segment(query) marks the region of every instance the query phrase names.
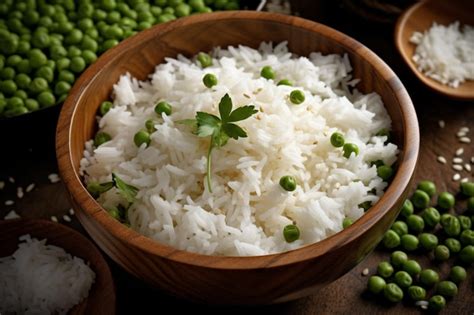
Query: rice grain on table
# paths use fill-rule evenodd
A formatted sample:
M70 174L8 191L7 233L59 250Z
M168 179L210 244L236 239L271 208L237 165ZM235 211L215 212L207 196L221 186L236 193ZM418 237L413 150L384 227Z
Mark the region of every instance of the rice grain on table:
M458 148L455 153L456 156L461 156L464 152L464 148Z
M4 181L0 181L0 190L3 190L5 186L5 182Z
M48 178L52 184L56 183L60 181L60 179L59 175L55 173L52 173L48 175Z
M56 216L52 216L50 217L51 221L52 221L57 223L58 221L57 217Z
M25 190L27 193L31 192L35 187L35 185L36 184L32 183L30 185L29 184Z
M463 170L463 166L458 164L454 164L453 166L452 164L452 168L457 171L461 171Z
M286 251L319 241L342 230L344 216L354 221L364 214L363 202L377 203L387 185L377 174L376 166L369 163L380 159L388 166L394 164L398 150L395 144L386 143L387 137L374 135L382 128L391 129L391 121L377 93L362 94L352 86L357 83L350 75L352 69L347 55L324 55L315 52L306 57L298 57L291 54L284 42L275 46L265 43L257 50L242 46L212 51L213 65L203 69L187 57L167 58L166 62L157 66L149 81L139 82L128 74L122 76L113 88L114 106L99 121L99 129L111 135L111 140L96 148L88 141L80 167L87 183L94 181L101 183L110 181L112 171L127 183L140 189L128 213L131 228L146 236L179 249L211 255L251 256ZM252 103L260 112L239 123L247 132L248 137L230 141L212 153L212 193L204 186L209 138L200 138L192 134L192 129L176 122L195 117L197 110L218 115L218 103L228 92L235 108ZM342 156L342 150L331 145L330 136L335 131L343 133L347 142L355 143L359 147L360 153L347 158ZM150 117L156 121L151 143L138 148L133 142L134 135ZM98 201L105 208L119 205L122 200L114 188L99 197ZM300 238L292 243L285 242L282 231L288 224L296 224L301 232ZM284 175L293 175L299 184L294 192L286 192L280 187L279 180ZM157 116L154 111L155 104L163 99L172 105L172 114ZM303 90L306 98L301 105L293 105L287 97L295 89ZM219 84L207 89L201 81L206 72L216 74ZM274 81L259 76L263 66L271 66L277 75ZM290 80L294 86L276 85L280 79Z
M455 157L457 158L453 158L453 163L456 164L460 164L464 161L463 160L462 158Z
M67 215L63 215L63 220L67 222L71 222L73 220Z
M470 164L466 163L465 165L464 163L464 167L466 171L471 172L471 168Z
M471 141L471 139L467 137L461 137L459 140L460 142L465 143L470 143Z
M461 175L459 173L455 173L452 178L454 182L455 181L459 181L461 179Z
M12 200L6 200L5 203L6 206L9 206L14 204L15 202Z
M438 124L440 128L444 128L445 126L445 121L444 120L440 120L439 119Z
M17 214L15 210L11 210L11 211L6 214L8 215L5 215L4 220L17 219L22 217L18 214L18 212Z
M24 195L23 188L21 187L17 187L17 198L20 199L24 197Z
M10 183L15 183L15 179L13 177L9 177L8 179Z
M437 159L438 162L442 164L446 164L447 162L446 158L445 158L442 156L438 156Z

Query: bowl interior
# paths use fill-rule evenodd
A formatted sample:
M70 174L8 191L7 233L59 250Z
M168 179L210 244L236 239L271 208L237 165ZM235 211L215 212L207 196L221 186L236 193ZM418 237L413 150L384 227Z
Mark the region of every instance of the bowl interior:
M462 99L474 99L474 81L466 81L457 88L450 87L432 79L426 76L418 70L416 65L412 59L416 46L409 42L413 32L423 32L428 30L435 22L446 26L456 21L460 21L461 25L465 24L474 25L474 1L455 0L447 1L431 0L429 1L422 1L409 8L398 20L395 33L395 40L397 48L408 66L421 81L430 88L438 92L453 98Z
M145 79L165 57L175 57L180 54L191 56L201 51L209 51L215 46L244 45L256 48L262 41L271 41L277 43L287 40L290 51L299 55L306 56L315 50L326 54L334 53L341 54L347 53L354 69L353 77L363 79L356 87L365 93L375 91L381 95L388 112L392 119L393 140L400 148L397 173L383 198L348 230L313 245L310 250L298 250L289 252L277 260L268 259L266 266L286 263L319 255L340 243L348 242L370 228L390 210L401 204L402 195L410 180L414 170L418 153L418 128L416 116L411 101L402 84L392 71L374 54L361 44L334 30L313 22L294 17L266 13L246 12L228 12L198 15L155 27L125 41L105 54L80 77L65 103L58 126L57 143L57 153L62 176L74 200L91 215L112 230L118 230L120 225L101 213L100 207L88 194L81 183L78 171L84 148L84 143L93 137L96 129L96 112L100 103L109 98L113 87L121 75L127 72L141 80ZM183 253L151 241L123 228L116 236L128 239L136 245L156 254L172 255L174 259L185 261L188 253ZM214 267L227 267L232 258L216 261L211 258L202 257L199 263L210 264ZM263 264L261 260L248 258L245 268Z
M67 252L74 256L81 258L90 265L96 276L95 281L92 286L87 298L77 305L72 308L69 314L83 314L99 312L102 314L113 314L115 311L115 290L113 280L108 266L98 250L92 243L79 233L62 225L43 220L23 219L11 220L0 221L0 253L0 257L10 256L18 247L19 237L26 234L30 234L32 238L36 238L40 240L47 238L47 244L54 245L62 248Z

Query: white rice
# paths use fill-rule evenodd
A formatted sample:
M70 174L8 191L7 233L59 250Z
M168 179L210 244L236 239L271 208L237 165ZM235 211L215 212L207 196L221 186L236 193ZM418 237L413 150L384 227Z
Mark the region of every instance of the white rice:
M86 298L95 278L95 274L81 258L74 257L67 253L61 248L51 245L46 245L46 240L32 239L29 235L20 236L19 248L11 256L0 258L0 314L65 314L74 306Z
M447 26L441 25L434 23L431 28L423 33L418 32L414 32L409 42L417 45L415 52L412 59L416 64L419 70L427 76L443 84L456 88L462 83L468 80L474 80L474 27L464 24L462 32L460 29L460 23L457 21Z
M131 227L146 236L179 249L205 254L238 256L261 255L289 250L319 241L340 231L344 216L356 221L365 211L358 205L366 201L377 202L387 185L377 174L376 168L369 163L379 159L389 166L396 161L397 147L393 144L385 144L386 136L374 136L382 128L390 129L391 122L379 95L372 93L364 95L355 90L350 94L348 85L358 83L349 76L352 69L347 56L312 53L308 57L297 57L288 52L286 42L278 45L263 43L258 50L242 46L213 50L213 66L202 69L192 60L179 56L157 66L149 81L139 82L126 73L114 87L114 106L103 118L98 118L100 130L111 134L112 140L95 149L91 141L87 142L80 169L86 181L110 182L112 171L126 182L139 188L137 199L128 212ZM235 107L254 104L260 112L239 124L248 132L248 137L230 141L223 147L212 151L212 194L205 188L206 155L210 139L194 136L188 127L175 122L195 117L196 110L218 114L218 102L228 92ZM347 141L358 145L361 153L348 159L342 156L342 149L331 146L330 137L334 131L343 132ZM148 118L155 118L157 131L153 133L150 146L137 148L132 138ZM284 240L282 230L287 224L296 224L301 232L301 238L291 244ZM105 207L115 206L123 200L114 188L97 199ZM173 105L173 115L157 117L153 110L156 103L163 99ZM299 185L294 192L286 192L279 185L279 179L285 175L295 176ZM287 96L296 88L303 90L307 99L300 105L291 104ZM203 85L202 79L205 73L215 73L220 83L210 90ZM268 65L276 71L275 81L259 77L261 68ZM283 78L294 82L294 87L275 84Z

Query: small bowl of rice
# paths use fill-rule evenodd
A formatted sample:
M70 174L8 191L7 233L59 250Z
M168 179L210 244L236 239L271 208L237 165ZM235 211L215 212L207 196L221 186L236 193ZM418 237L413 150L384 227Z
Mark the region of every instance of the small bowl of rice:
M63 107L57 129L57 154L60 171L80 221L89 234L110 257L130 273L171 294L200 302L216 304L263 304L284 302L311 294L348 272L373 250L397 216L415 169L419 146L419 130L415 111L405 88L390 68L370 50L347 36L323 25L300 18L276 14L240 11L193 16L149 29L125 41L103 55L77 81Z

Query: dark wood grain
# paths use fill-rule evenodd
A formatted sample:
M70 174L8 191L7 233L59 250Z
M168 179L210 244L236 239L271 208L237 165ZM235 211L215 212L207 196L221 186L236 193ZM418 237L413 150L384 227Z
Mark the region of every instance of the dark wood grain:
M155 286L178 296L203 302L224 304L233 303L253 304L283 302L311 294L347 272L371 252L395 218L407 192L417 159L419 139L417 119L410 99L402 84L390 68L370 50L356 41L326 26L298 18L274 14L251 12L230 12L194 16L157 26L123 42L106 53L79 78L64 105L59 119L57 137L57 153L60 172L70 194L72 203L83 226L103 250L127 271ZM129 72L134 76L144 80L166 56L176 57L179 53L189 56L215 47L241 44L256 47L263 41L281 42L286 40L292 53L307 55L311 52L348 54L354 68L354 76L363 79L358 87L364 92L375 91L380 94L392 119L394 140L401 150L396 175L381 200L351 227L323 241L286 253L255 257L225 257L205 256L178 250L151 240L122 225L108 215L85 189L78 174L79 162L82 157L85 142L92 137L95 130L95 116L99 104L109 97L113 85L123 73Z
M95 246L86 238L76 231L63 225L44 220L24 219L18 219L14 220L0 221L0 257L10 256L18 247L19 237L28 233L32 238L43 239L47 239L47 244L54 245L62 248L71 255L81 258L89 265L96 275L95 281L91 289L87 298L73 308L69 313L70 315L93 314L115 314L116 304L114 282L109 267Z
M423 32L428 30L435 22L439 24L448 25L458 20L463 24L474 25L474 2L463 0L452 0L448 1L440 0L428 0L419 2L411 7L400 16L395 29L395 38L396 46L405 61L416 76L425 84L436 92L458 99L470 100L474 100L474 81L469 80L462 84L457 88L450 87L432 79L426 76L418 70L416 65L412 59L416 46L409 41L414 32Z

